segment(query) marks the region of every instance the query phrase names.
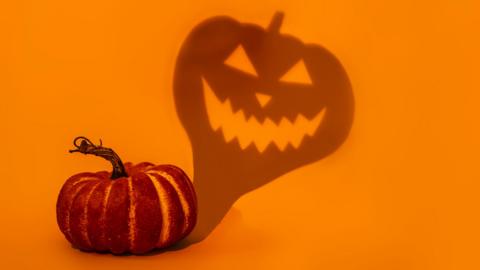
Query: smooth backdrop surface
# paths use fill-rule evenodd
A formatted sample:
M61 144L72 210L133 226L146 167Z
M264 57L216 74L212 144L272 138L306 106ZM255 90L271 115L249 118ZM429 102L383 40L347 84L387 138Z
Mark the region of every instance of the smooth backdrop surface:
M480 8L476 1L168 1L19 1L0 2L0 172L2 177L0 193L1 269L164 269L230 269L259 268L280 269L479 269L479 212L480 88L478 81ZM108 168L109 164L96 158L67 154L74 136L83 135L112 147L126 160L177 164L193 175L192 154L188 138L177 117L172 96L173 69L180 46L192 27L210 16L227 15L241 21L266 26L277 9L286 12L282 30L306 42L324 45L341 61L349 76L355 97L355 118L349 138L339 150L325 159L292 171L241 198L209 237L202 242L183 249L145 256L118 256L84 253L70 247L57 227L54 213L57 195L65 179L74 173Z

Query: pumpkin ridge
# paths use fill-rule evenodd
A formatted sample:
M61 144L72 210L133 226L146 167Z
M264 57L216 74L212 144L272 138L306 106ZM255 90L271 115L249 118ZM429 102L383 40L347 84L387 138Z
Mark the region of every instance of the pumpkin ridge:
M130 251L134 250L135 235L136 233L135 229L136 225L135 214L135 202L136 204L135 198L136 200L133 190L132 177L128 177L128 187L129 207L128 225L129 229L129 249Z
M162 211L157 191L149 176L142 172L139 172L132 177L133 195L135 198L135 241L131 252L135 254L140 254L152 249L155 248L159 240L162 227ZM171 207L167 209L171 211Z
M72 239L72 242L74 246L81 250L89 250L89 247L85 239L84 235L85 221L84 217L85 206L84 204L92 188L99 182L95 181L88 181L80 187L80 189L74 198L71 205L69 221L70 234Z
M110 181L108 186L106 188L104 198L102 204L102 212L101 214L99 223L101 228L101 239L108 247L108 242L106 238L107 238L106 233L106 219L107 207L111 189L112 189L112 181Z
M187 185L189 190L191 194L195 195L194 188L191 181L190 180L187 174L181 169L174 165L169 164L165 166L169 168L170 168L175 171L181 175L183 181L187 182ZM195 200L197 199L195 198L194 198Z
M88 225L87 223L88 236L91 243L93 249L97 251L106 251L107 247L105 239L102 235L103 231L102 227L101 220L106 189L112 181L104 178L100 179L100 183L98 187L94 190L89 200L88 205ZM109 176L109 172L106 172L105 177Z
M85 187L86 187L87 181L80 181L80 180L77 182L82 182L83 184L73 191L73 196L72 194L71 200L68 204L68 208L65 215L65 231L67 238L71 239L72 243L73 242L73 238L71 232L70 220L71 210L74 202L76 198Z
M181 239L185 236L184 229L186 218L185 213L182 207L179 195L173 186L163 177L159 175L156 175L156 178L165 190L167 194L169 199L170 223L169 230L170 228L169 236L166 240L160 247L164 247L168 246L172 243L176 242Z
M159 165L156 167L156 171L162 171L171 175L178 185L180 189L184 191L185 198L187 202L192 208L193 211L197 202L196 196L192 182L188 176L183 170L176 166L169 164L164 165Z
M128 195L128 182L127 178L120 178L115 180L111 180L112 184L112 188L110 192L110 198L108 201L106 217L106 236L110 253L119 254L128 251L129 245L129 209L130 199Z
M188 204L194 208L193 211L196 211L197 209L197 200L196 195L193 184L189 177L188 176L183 170L178 167L174 165L168 165L168 167L173 169L173 170L178 172L181 176L182 180L185 182L187 187L190 192L188 194L192 195L191 196L191 204L192 205ZM190 229L193 229L194 224L195 226L195 221L192 221L193 224L190 224ZM193 214L192 218L196 218L195 214L194 216Z
M70 202L71 204L70 198L72 194L75 189L75 182L84 182L82 174L76 174L68 179L62 188L59 196L57 200L57 222L62 232L68 237L65 232L67 227L66 224L67 223L66 218L68 211Z
M170 230L169 225L170 218L169 220L170 215L168 207L168 198L166 193L164 189L162 189L161 185L157 179L156 180L156 176L151 173L146 173L147 176L150 180L154 186L156 190L160 206L160 210L162 218L161 227L161 228L158 240L155 246L159 246L164 243L167 239Z
M73 184L72 182L72 187L73 187L81 183L88 181L96 180L96 178L91 177L87 177L85 178L81 178L76 181Z
M154 173L157 174L162 177L173 187L177 194L180 201L181 207L183 211L184 221L183 227L182 230L182 234L185 232L190 225L190 217L191 213L190 210L191 210L183 192L183 191L176 182L173 176L168 173L164 171L159 170Z
M100 185L101 182L100 181L94 185L87 195L85 203L84 208L81 226L81 231L84 238L84 239L89 247L92 248L92 245L89 237L88 230L88 204L91 197L96 188Z

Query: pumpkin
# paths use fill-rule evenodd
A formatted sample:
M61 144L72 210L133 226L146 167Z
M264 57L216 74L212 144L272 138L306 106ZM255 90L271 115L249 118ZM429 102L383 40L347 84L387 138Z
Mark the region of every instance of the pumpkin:
M197 208L196 203L196 196L191 182L187 175L179 168L173 165L155 165L146 161L138 164L124 163L112 149L91 143L87 138L78 137L73 141L77 149L69 151L96 155L111 161L113 168L112 174L106 171L96 172L85 172L74 175L67 180L60 191L57 203L57 222L66 239L79 249L87 251L107 251L117 254L128 252L139 254L147 252L155 248L163 248L171 245L182 239L190 233L195 225Z
M192 30L184 42L177 59L174 80L174 94L177 113L191 141L194 159L195 187L199 200L200 213L198 228L205 228L201 234L212 230L229 208L240 196L261 186L289 171L324 158L339 148L348 136L353 121L354 101L352 90L347 74L338 59L321 45L305 43L293 36L279 32L285 14L276 12L267 28L253 24L240 22L230 17L222 16L207 19ZM211 190L223 190L212 195Z

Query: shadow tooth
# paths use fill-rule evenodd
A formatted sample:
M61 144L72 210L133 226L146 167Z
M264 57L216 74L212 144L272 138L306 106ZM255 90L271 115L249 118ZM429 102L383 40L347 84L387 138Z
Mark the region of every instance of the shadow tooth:
M245 116L243 110L239 110L235 115L235 119L236 125L235 125L238 141L241 149L245 149L250 144L251 144L253 137L252 139L253 133L251 132L252 126L251 128L251 123L246 121Z
M295 122L288 117L282 117L280 121L281 124L282 122L282 121L286 123L291 126L294 126Z
M270 124L269 120L264 118L264 119L263 123L259 123L256 118L253 118L252 125L253 128L251 133L255 135L252 139L259 152L263 152L268 145L271 141L272 140L272 136L270 132L265 132L271 130Z
M270 120L271 121L276 125L278 126L280 123L283 117L282 116L280 117L275 117L269 118Z
M202 80L203 84L203 88L204 94L205 104L210 125L213 130L218 130L221 126L221 119L217 113L219 110L222 114L223 113L225 109L225 103L222 103L216 96L213 92L208 84L205 79Z
M224 136L226 142L230 142L235 136L236 135L235 130L235 120L236 122L235 116L232 112L232 108L231 105L230 100L227 100L224 105L221 112L223 115L223 119L222 123L221 123Z
M240 106L235 105L233 102L230 102L231 106L231 110L233 114L235 114L239 111L241 110Z
M254 120L258 122L254 114L250 112L244 112L245 116L245 118L247 122L252 121L251 119L256 119Z
M296 119L298 115L298 114L296 115L289 115L283 116L286 118L292 123L294 123L294 122Z
M260 125L264 125L263 124L265 120L265 117L261 118L263 117L258 117L252 114L252 117L251 118L256 120Z
M307 131L307 135L312 136L313 136L323 121L324 116L326 112L326 109L324 108L311 120L307 120L308 122Z

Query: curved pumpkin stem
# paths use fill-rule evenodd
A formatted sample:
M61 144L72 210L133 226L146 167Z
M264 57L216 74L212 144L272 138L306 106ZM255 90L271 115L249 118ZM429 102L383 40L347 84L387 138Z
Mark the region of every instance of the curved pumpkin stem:
M79 152L85 154L90 154L94 155L99 156L111 162L113 167L111 179L116 179L122 177L128 177L123 163L120 158L111 148L107 148L102 146L102 142L100 139L100 145L96 145L91 142L88 138L81 136L74 138L73 144L78 149L69 150L70 153ZM80 144L77 143L81 140Z

